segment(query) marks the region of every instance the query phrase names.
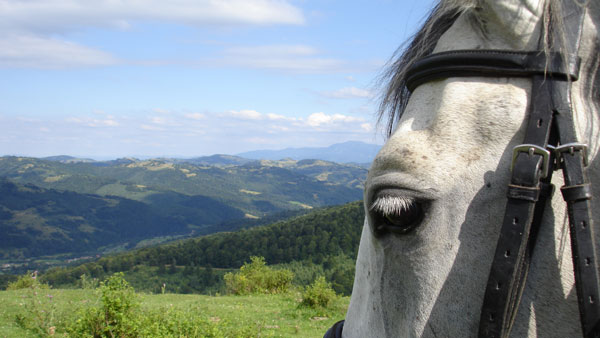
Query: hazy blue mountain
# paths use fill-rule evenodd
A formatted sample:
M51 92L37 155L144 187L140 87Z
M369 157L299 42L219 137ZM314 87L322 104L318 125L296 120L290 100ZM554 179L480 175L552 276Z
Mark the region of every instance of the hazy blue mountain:
M362 195L362 184L366 176L366 169L354 166L321 161L316 162L276 161L255 161L239 166L214 166L196 165L189 163L170 163L158 160L119 159L115 161L86 163L62 163L31 158L9 157L0 157L0 175L20 184L31 184L48 189L67 190L76 192L106 196L118 196L152 204L157 202L150 196L174 192L190 196L200 195L210 197L253 216L261 217L269 213L288 210L341 204L360 199Z
M197 165L208 166L230 166L243 165L249 162L253 161L253 159L243 158L238 156L219 154L214 154L216 155L198 157L187 159L164 159L165 161L175 163L189 163Z
M57 156L50 156L42 158L43 160L54 161L64 163L79 163L81 162L86 163L95 162L95 160L87 158L79 158L71 156L65 155L59 155Z
M352 141L342 143L334 144L328 147L287 148L280 150L259 150L246 152L237 154L237 156L253 159L278 160L289 158L294 160L313 159L317 159L341 163L370 163L374 158L381 147L380 145L373 144L369 144L362 142Z

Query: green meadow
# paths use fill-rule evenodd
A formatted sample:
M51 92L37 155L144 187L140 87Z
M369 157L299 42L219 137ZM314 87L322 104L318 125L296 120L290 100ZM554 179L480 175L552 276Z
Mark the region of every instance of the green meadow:
M185 326L186 330L183 334L173 330L157 328L152 335L160 337L304 337L321 337L332 324L344 317L349 301L349 297L339 297L328 309L315 309L301 305L301 293L297 291L290 291L284 294L264 294L215 296L171 294L144 294L136 293L142 315L155 318L154 323L163 321L169 325L178 325ZM101 294L96 290L70 289L22 289L11 291L0 291L0 337L77 336L73 333L67 333L67 327L76 321L86 309L101 305ZM45 334L38 328L26 328L28 324L22 324L19 318L27 318L38 322L34 325L45 328Z

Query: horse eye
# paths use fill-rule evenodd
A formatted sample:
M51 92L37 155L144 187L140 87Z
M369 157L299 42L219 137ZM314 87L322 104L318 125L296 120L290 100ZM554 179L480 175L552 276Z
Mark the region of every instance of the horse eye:
M399 234L407 234L416 228L421 222L424 216L424 212L422 203L413 199L390 197L386 197L376 200L371 209L373 212L375 224L375 229L377 234L383 234L386 232L391 232Z

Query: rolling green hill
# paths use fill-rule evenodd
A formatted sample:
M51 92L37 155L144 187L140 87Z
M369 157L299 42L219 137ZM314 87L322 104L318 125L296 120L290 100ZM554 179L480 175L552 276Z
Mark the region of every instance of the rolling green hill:
M291 211L309 210L329 205L337 205L360 199L366 170L359 167L317 160L245 161L229 157L216 156L209 159L215 166L160 160L119 159L114 161L96 162L79 161L65 156L54 157L49 160L8 156L0 158L0 256L3 264L43 256L62 254L72 257L106 252L115 248L134 248L142 243L158 243L161 239L147 241L157 237L171 239L175 236L190 236L237 229L254 225L252 221Z
M255 161L241 165L219 166L211 166L153 160L120 159L115 161L86 163L82 162L68 163L21 157L0 157L0 177L6 177L15 182L23 184L29 183L45 188L71 191L105 196L114 195L155 205L156 200L164 201L169 199L168 193L176 193L193 196L200 195L211 198L243 211L250 217L261 217L271 212L342 204L362 198L362 183L366 176L366 169L354 166L321 161Z
M192 196L170 193L168 200L156 202L163 208L154 207L145 203L116 196L103 196L40 188L30 184L26 185L15 184L5 179L0 179L0 257L5 259L32 257L65 253L78 254L97 253L101 247L135 243L141 240L159 236L188 234L195 228L200 228L230 219L241 218L245 215L238 210L204 196Z
M340 293L350 294L352 285L354 262L357 252L364 219L364 210L361 202L354 202L345 205L321 209L283 221L234 232L219 233L157 246L144 248L101 258L95 261L65 268L53 268L43 275L42 279L58 287L74 285L82 275L101 279L108 274L116 272L124 272L137 289L155 292L164 281L168 281L175 292L204 292L223 280L215 277L225 269L237 269L252 256L262 256L271 264L285 264L295 270L298 278L305 278L305 281L312 281L317 273L326 275Z

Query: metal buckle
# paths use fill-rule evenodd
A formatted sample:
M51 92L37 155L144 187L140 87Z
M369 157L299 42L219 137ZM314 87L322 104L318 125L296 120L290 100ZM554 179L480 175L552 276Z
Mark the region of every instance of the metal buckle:
M542 169L541 168L542 174L541 178L547 177L549 169L550 151L539 146L532 144L523 144L515 147L514 146L511 167L511 173L514 168L516 160L520 152L521 153L528 153L530 157L535 154L543 156Z
M556 157L557 159L557 163L560 163L561 158L563 153L569 152L572 156L575 151L580 151L583 157L583 162L585 167L589 166L589 162L587 154L587 150L588 146L586 144L576 143L566 143L568 144L561 145L555 148Z

